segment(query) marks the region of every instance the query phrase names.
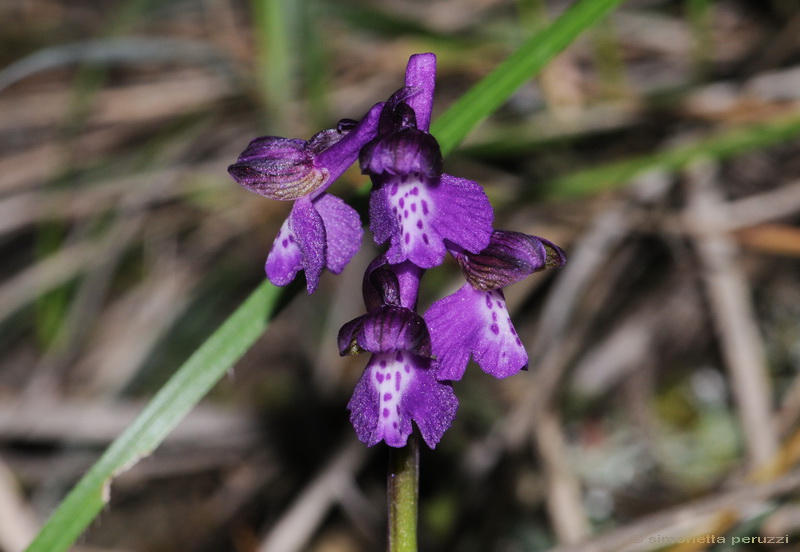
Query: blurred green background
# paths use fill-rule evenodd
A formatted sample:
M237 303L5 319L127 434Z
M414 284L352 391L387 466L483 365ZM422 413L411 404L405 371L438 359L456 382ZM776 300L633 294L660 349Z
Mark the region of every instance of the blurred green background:
M567 250L567 268L533 276L507 290L509 306L532 359L529 372L497 382L473 366L455 387L462 405L455 423L435 451L422 451L421 550L481 552L668 550L787 550L800 540L800 377L800 7L792 0L632 0L585 34L475 131L445 162L447 172L479 181L496 207L496 226L546 237ZM399 87L409 54L433 51L439 60L435 117L573 2L536 0L253 0L86 1L4 0L0 13L0 551L21 551L67 492L167 379L264 278L263 262L289 206L245 192L225 171L253 136L269 134L306 138L344 117L356 118ZM74 549L83 551L360 552L384 548L386 450L355 445L345 406L367 358L337 356L335 340L340 325L362 313L361 272L378 251L367 233L363 249L341 276L324 275L318 293L306 297L301 276L268 331L154 454L114 480L110 503ZM448 264L424 278L421 310L462 282L456 265ZM365 178L352 169L333 188L366 215ZM733 537L786 537L786 543L732 545ZM725 543L697 542L713 533Z

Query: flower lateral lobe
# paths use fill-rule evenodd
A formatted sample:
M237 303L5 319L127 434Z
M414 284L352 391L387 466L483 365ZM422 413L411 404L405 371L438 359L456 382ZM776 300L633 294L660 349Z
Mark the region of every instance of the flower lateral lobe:
M328 268L331 272L339 273L359 249L363 233L359 216L355 210L344 203L340 198L327 194L322 194L312 201L309 197L300 198L293 206L289 216L281 227L268 256L265 267L267 276L273 284L280 286L289 284L300 270L305 270L308 294L316 290L323 268Z
M425 442L430 448L434 448L453 421L458 407L458 401L450 385L438 381L433 377L429 360L406 351L373 354L348 404L350 419L360 440L370 447L383 440L388 446L403 447L412 431L412 421L416 423Z

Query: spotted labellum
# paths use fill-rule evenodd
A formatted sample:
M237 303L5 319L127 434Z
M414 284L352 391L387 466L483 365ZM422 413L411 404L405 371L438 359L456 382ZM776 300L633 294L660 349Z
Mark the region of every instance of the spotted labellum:
M362 289L366 313L342 326L338 338L340 355L371 354L349 403L350 418L359 439L370 447L382 441L391 447L403 447L416 426L424 441L433 449L455 419L458 403L451 382L462 378L471 357L487 373L502 379L527 367L528 357L507 309L503 288L543 269L561 267L565 262L564 251L545 239L516 232L493 229L493 208L479 183L443 173L440 147L429 131L435 85L436 59L433 54L412 55L406 69L404 85L385 102L376 103L360 121L342 120L336 128L322 131L307 141L274 137L258 137L251 142L228 173L246 189L272 199L294 201L291 212L278 233L266 262L267 277L276 285L287 285L303 270L309 294L316 290L323 268L338 274L360 248L362 232L359 214L339 198L325 191L355 161L372 182L369 204L369 227L377 244L386 248L365 270ZM449 252L461 267L465 282L457 292L433 303L422 316L417 311L418 293L423 272L441 265Z

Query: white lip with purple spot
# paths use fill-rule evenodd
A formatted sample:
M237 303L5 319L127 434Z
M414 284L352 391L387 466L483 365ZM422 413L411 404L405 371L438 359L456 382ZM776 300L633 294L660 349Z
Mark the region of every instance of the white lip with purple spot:
M394 352L390 353L375 354L370 362L372 370L371 376L372 384L379 395L378 425L376 429L378 434L382 435L387 444L394 446L402 446L405 442L405 437L401 434L402 422L401 399L414 377L414 372L412 368L412 355L407 352Z
M429 249L435 231L431 224L434 214L434 202L425 184L418 179L402 176L398 181L391 183L388 196L389 206L400 227L400 236L399 245L405 257L410 258L415 257L414 252L424 255Z

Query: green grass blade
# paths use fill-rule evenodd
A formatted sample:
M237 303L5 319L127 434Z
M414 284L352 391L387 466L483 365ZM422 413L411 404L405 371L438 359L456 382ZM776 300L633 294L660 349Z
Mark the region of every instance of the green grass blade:
M256 34L256 44L258 52L258 75L263 102L267 113L272 131L276 132L285 131L289 124L286 108L293 98L293 83L291 67L291 43L292 33L291 4L286 0L252 0L251 5Z
M66 551L106 504L111 479L154 451L168 434L209 391L263 333L274 310L280 289L265 281L187 361L160 390L140 415L110 447L63 501L29 548L27 552L49 552Z
M544 30L529 39L513 54L488 75L467 92L444 113L437 120L432 126L431 132L437 139L444 155L453 150L475 126L499 108L519 86L542 70L550 60L564 49L583 31L593 24L598 22L624 0L581 0Z
M632 178L652 170L677 171L687 166L695 159L706 157L717 159L725 159L741 153L781 143L800 136L800 116L794 115L766 123L754 124L727 130L698 141L688 144L632 159L607 164L571 173L542 184L542 192L545 196L560 199L579 197L613 189L628 184Z
M157 394L143 412L110 447L63 501L26 552L59 552L67 550L105 505L109 486L115 476L152 452L191 409L250 347L265 330L274 310L280 291L265 281L186 362ZM455 148L471 129L500 106L526 79L530 78L587 27L602 18L623 0L582 0L543 32L524 44L521 49L478 84L435 122L432 132L437 136L445 153ZM273 18L262 12L261 28L265 30ZM286 70L279 53L279 66Z

